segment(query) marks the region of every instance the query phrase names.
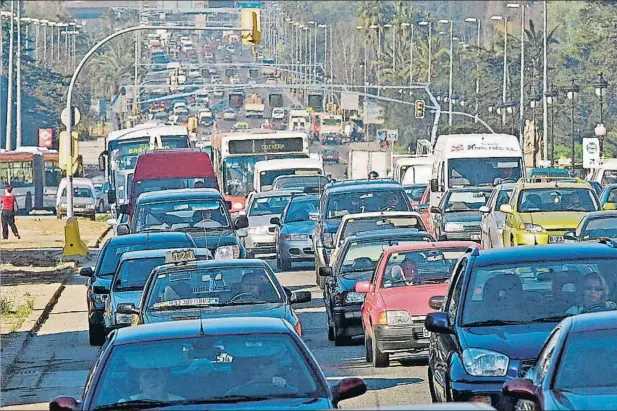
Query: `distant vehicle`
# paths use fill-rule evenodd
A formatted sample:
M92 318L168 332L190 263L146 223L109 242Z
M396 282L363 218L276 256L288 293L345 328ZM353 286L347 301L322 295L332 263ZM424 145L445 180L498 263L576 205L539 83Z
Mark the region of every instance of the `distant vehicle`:
M254 165L254 177L253 186L256 192L270 191L275 178L285 175L299 175L303 176L318 175L324 175L323 163L319 160L309 158L299 162L295 159L283 159L259 161Z
M278 107L272 109L272 115L271 113L272 120L280 121L284 119L286 115L286 113L285 109Z
M474 187L468 188L452 188L446 192L438 206L434 206L430 209L433 216L433 224L435 231L435 236L438 241L481 241L481 222L483 214L480 208L486 205L488 199L492 192L492 188Z
M277 80L276 77L270 77L266 78L266 84L277 84Z
M86 217L93 221L96 220L96 210L97 200L94 186L91 179L86 178L73 178L73 210L74 216ZM67 215L67 190L68 178L63 178L60 182L57 193L56 206L56 214L59 219Z
M481 226L481 244L484 249L495 248L499 248L503 247L503 239L502 234L505 222L506 214L500 211L501 205L509 203L515 184L516 183L503 183L495 187L485 206L480 207L479 211L482 213Z
M359 150L354 149L350 151L349 156L347 170L347 177L351 179L358 180L367 179L370 172L373 171L377 172L381 178L388 176L389 166L389 154L383 151Z
M231 108L224 110L223 116L224 120L231 120L229 121L235 120L237 119L237 115L235 110Z
M323 150L322 149L321 154L323 162L327 164L331 164L333 163L338 164L340 160L340 153L335 149L331 149L327 148Z

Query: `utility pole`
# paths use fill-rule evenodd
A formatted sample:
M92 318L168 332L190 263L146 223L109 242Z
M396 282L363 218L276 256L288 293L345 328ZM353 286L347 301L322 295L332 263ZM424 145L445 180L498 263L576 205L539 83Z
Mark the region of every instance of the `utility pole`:
M17 56L16 95L16 148L22 147L22 100L21 77L21 55L22 57L21 48L21 14L22 2L18 0L17 5Z
M14 42L14 5L15 1L11 0L10 7L11 12L10 17L9 49L8 68L8 82L7 101L6 105L7 109L6 118L6 135L5 146L6 150L12 150L12 129L13 95L13 64Z
M547 16L547 0L543 0L543 5L543 74L543 160L546 161L548 160L548 106L546 95L548 91L548 79L547 44L547 31L548 27Z

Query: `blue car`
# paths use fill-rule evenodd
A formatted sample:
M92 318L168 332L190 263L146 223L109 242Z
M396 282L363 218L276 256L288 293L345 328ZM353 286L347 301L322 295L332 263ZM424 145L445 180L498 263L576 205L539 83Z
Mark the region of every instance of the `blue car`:
M533 367L545 341L557 324L567 316L617 307L617 273L614 268L617 264L617 242L608 240L593 244L566 244L494 249L483 251L474 248L463 255L455 266L446 296L433 296L430 300L431 307L440 311L427 314L425 328L432 333L430 338L428 379L431 396L434 402L478 402L487 403L500 410L511 410L514 406L513 398L502 394L504 382L523 376Z
M319 267L328 267L331 254L335 247L334 240L343 215L368 212L389 211L413 211L410 201L402 185L394 180L386 179L368 180L347 180L327 184L323 193L320 210L309 216L317 222L313 238L316 283L323 289L325 284L324 278L319 275Z
M88 278L86 296L88 311L89 341L91 345L101 345L105 340L104 317L105 303L109 296L112 278L123 253L131 251L148 250L171 248L195 248L195 242L188 234L177 232L169 232L165 233L146 233L113 237L105 242L99 254L95 267L85 267L80 270L80 275Z
M112 409L211 410L275 410L279 409L318 410L337 408L340 401L365 394L367 387L362 379L346 377L330 388L322 370L308 348L289 323L281 319L243 317L236 318L200 319L150 324L120 329L111 333L108 342L103 348L93 366L80 401L70 397L58 397L49 404L49 409L80 410Z
M315 222L309 218L311 212L315 212L319 207L319 197L315 195L294 195L280 217L274 217L269 221L276 226L275 234L277 255L277 267L279 270L286 271L290 270L293 262L308 261L314 261L314 253L313 244L311 238L315 228Z

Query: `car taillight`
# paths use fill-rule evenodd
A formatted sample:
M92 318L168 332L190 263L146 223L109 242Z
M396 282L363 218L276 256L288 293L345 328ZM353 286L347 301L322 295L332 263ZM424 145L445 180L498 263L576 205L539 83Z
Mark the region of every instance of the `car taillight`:
M295 330L299 336L302 336L302 328L301 323L298 319L298 321L294 327Z

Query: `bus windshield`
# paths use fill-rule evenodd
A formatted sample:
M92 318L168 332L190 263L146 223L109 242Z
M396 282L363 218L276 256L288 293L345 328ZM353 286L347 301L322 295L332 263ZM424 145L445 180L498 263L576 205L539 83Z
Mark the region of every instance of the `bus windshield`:
M9 184L15 188L29 187L33 185L33 165L32 161L2 161L0 164L0 182L2 190L6 184Z
M459 186L476 186L493 185L505 180L518 181L521 176L521 162L520 158L513 157L497 158L474 158L457 158L448 160L448 188Z
M109 142L109 151L111 155L111 169L125 170L134 169L138 155L150 149L150 135L128 140L116 140ZM162 147L157 147L163 149L188 148L188 135L173 135L171 136L161 136Z

